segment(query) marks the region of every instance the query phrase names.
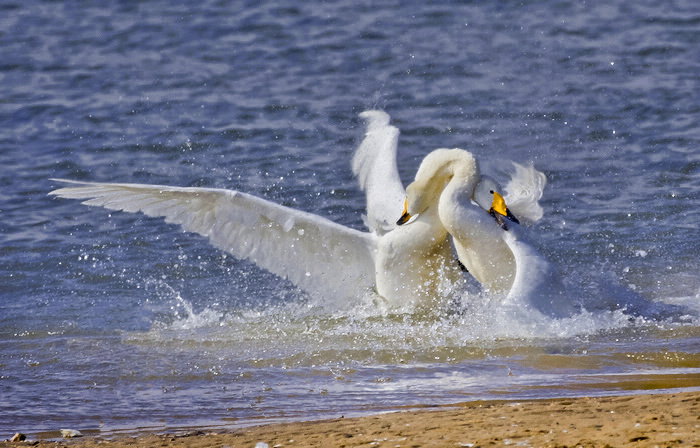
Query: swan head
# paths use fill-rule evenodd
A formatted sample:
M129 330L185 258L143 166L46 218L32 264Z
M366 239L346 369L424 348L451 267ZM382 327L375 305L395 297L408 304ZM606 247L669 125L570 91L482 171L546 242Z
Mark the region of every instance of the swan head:
M421 191L414 182L406 188L406 199L404 205L404 210L402 215L399 219L396 224L400 226L412 222L428 209L436 204L439 199L439 194L431 194L430 191Z
M399 219L396 224L400 226L406 224L411 221L415 220L418 216L418 214L412 215L408 212L408 196L405 201L404 210L402 215Z
M477 184L473 192L472 200L478 204L483 210L488 211L492 208L494 197L492 192L496 192L502 195L503 190L498 182L490 176L484 175Z
M504 230L509 230L505 218L517 224L521 222L514 216L508 208L502 194L501 186L492 178L488 176L483 176L481 180L477 185L474 190L473 200L483 209L489 212Z
M508 227L504 219L504 217L517 224L520 224L520 222L511 212L507 207L504 199L498 192L491 190L490 193L493 194L493 202L489 212L494 218L497 222L504 230L508 230Z

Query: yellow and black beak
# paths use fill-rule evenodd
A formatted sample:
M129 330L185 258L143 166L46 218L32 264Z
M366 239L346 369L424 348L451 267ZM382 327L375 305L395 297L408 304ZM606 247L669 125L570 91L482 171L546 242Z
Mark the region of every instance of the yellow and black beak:
M490 193L493 194L493 200L491 208L489 212L504 230L508 230L508 228L504 218L507 218L511 221L515 223L520 224L519 220L513 215L507 207L504 199L501 194L490 189Z
M400 226L407 223L411 218L411 215L408 213L407 208L408 204L407 203L407 198L405 201L404 211L402 215L399 219L396 224Z

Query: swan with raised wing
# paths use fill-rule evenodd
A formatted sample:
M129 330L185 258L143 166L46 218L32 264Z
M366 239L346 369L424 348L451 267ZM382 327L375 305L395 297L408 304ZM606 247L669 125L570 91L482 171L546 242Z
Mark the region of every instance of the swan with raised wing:
M436 203L409 227L398 228L387 223L400 217L405 194L396 169L396 147L398 132L380 112L363 114L368 123L367 133L354 158L354 170L365 189L373 197L367 207L367 222L371 232L363 232L338 224L320 216L280 205L252 195L234 190L137 184L83 182L55 179L68 186L49 192L53 196L83 200L83 204L130 212L141 212L148 216L165 218L166 222L181 225L183 229L207 237L214 246L240 259L247 259L262 268L288 279L299 288L311 294L339 301L355 300L373 289L391 305L432 302L449 291L450 285L459 282L462 275L443 226L439 224ZM384 176L384 190L394 189L399 208L392 217L390 207L379 206L374 195Z

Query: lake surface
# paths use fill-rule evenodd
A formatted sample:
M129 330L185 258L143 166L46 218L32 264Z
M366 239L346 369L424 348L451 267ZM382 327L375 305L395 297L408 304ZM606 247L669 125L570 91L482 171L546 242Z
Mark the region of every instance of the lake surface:
M481 399L518 399L699 389L700 374L700 5L694 1L522 2L502 1L467 4L388 2L309 2L288 8L273 2L204 2L174 6L169 2L3 2L0 12L0 440L19 430L34 437L57 437L61 427L99 435L205 427L235 427L266 422L348 416ZM212 248L205 239L157 219L85 206L46 195L59 185L50 178L228 188L243 191L363 231L364 197L350 171L350 160L365 131L358 114L373 107L386 110L400 129L399 170L406 185L422 159L431 149L460 147L474 152L485 170L505 182L510 162L532 163L549 177L543 200L545 219L528 230L531 241L561 272L580 313L566 319L536 317L502 309L497 298L476 291L459 298L464 309L435 316L388 312L364 296L352 304L313 299L284 280Z

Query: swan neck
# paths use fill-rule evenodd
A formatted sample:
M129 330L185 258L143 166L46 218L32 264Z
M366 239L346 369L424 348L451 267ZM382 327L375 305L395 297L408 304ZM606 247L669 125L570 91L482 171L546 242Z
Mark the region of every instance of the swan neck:
M438 149L429 154L422 163L416 175L416 180L406 189L409 200L409 209L425 210L432 205L438 202L446 188L457 190L463 190L471 196L476 181L480 176L478 163L471 153L460 149Z

